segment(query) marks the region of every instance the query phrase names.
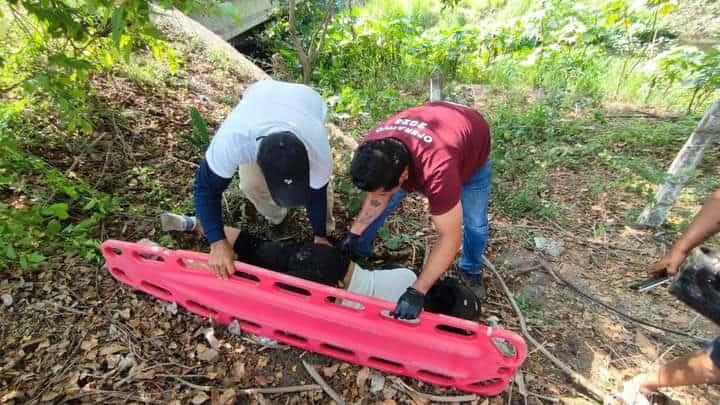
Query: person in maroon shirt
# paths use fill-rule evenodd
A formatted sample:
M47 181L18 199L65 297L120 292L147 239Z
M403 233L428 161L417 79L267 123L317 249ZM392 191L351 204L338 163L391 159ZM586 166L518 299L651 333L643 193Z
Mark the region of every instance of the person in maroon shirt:
M400 112L372 130L355 152L351 165L352 183L368 193L361 210L348 232L339 243L340 249L351 255L369 257L372 253L375 235L388 217L408 192L418 192L428 197L431 216L439 237L433 247L421 275L399 300L393 314L400 319L416 319L423 307L424 295L451 265L462 243L462 253L458 265L460 275L482 301L485 295L481 274L483 253L488 239L488 206L491 181L491 163L489 156L491 143L489 126L480 113L469 107L447 102L434 102Z

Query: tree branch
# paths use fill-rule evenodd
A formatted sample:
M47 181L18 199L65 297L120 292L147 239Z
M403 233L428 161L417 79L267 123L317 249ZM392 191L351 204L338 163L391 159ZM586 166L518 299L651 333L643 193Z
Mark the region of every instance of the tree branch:
M329 2L325 16L324 16L320 31L320 38L318 42L316 47L312 49L313 51L310 58L313 65L322 49L323 49L328 27L334 13L334 7L332 3L333 2ZM315 42L315 35L313 35L312 41L310 45L312 47Z
M319 374L312 365L311 365L304 360L302 360L302 364L313 379L322 387L323 391L329 395L338 405L345 405L346 403L344 399L331 387L325 381Z
M575 371L566 364L560 360L534 339L528 331L525 319L512 294L501 275L487 257L483 255L483 261L486 266L493 274L501 285L502 289L511 305L518 318L523 336L543 354L548 359L556 366L572 378L574 382L585 389L597 399L602 400L606 399L606 393L592 384L584 377Z
M292 42L294 48L297 54L303 69L303 80L305 84L309 83L311 74L316 61L320 52L323 48L327 34L327 30L334 14L334 5L332 1L328 1L327 8L320 27L312 33L307 47L304 46L297 30L296 4L295 0L288 0L288 29Z

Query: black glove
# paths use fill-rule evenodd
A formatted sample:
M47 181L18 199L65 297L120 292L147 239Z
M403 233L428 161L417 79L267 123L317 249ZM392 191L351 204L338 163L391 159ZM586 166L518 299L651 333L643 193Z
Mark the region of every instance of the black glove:
M419 315L423 308L425 295L412 287L408 287L405 293L400 298L394 310L391 314L394 318L410 320L416 319Z
M338 242L336 247L340 250L342 254L346 256L351 258L356 256L356 246L360 237L361 236L356 234L349 232L344 235L344 237Z

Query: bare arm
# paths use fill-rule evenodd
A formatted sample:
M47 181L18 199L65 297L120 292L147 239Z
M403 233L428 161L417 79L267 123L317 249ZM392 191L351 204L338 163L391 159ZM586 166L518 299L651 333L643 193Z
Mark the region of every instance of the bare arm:
M375 221L387 207L391 194L389 193L368 193L362 207L360 212L354 221L350 229L353 234L360 235L364 232L367 227Z
M657 274L666 271L669 275L673 275L677 273L679 267L688 255L690 251L701 244L707 239L720 231L720 190L716 190L704 204L699 213L697 214L689 228L685 233L671 248L666 255L651 267L647 272L651 274Z
M419 277L412 287L424 294L425 294L449 267L457 254L461 245L462 235L462 206L459 201L456 206L446 213L438 216L432 216L432 220L438 233L439 238L434 245L427 261Z
M687 254L694 248L700 245L708 238L720 231L720 190L714 192L704 204L700 211L694 219L691 225L684 235L674 244L673 248L681 251Z

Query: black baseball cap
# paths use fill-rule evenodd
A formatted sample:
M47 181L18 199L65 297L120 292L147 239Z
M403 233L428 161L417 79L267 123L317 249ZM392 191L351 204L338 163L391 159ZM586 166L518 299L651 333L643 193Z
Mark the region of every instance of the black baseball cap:
M266 180L268 188L273 199L278 206L289 208L303 206L308 200L310 195L309 162L307 150L304 144L292 132L277 132L262 138L257 156L257 161Z
M461 283L457 279L446 277L436 282L428 292L425 299L425 309L432 312L448 315L473 321L477 321L481 313L481 302L471 289Z

